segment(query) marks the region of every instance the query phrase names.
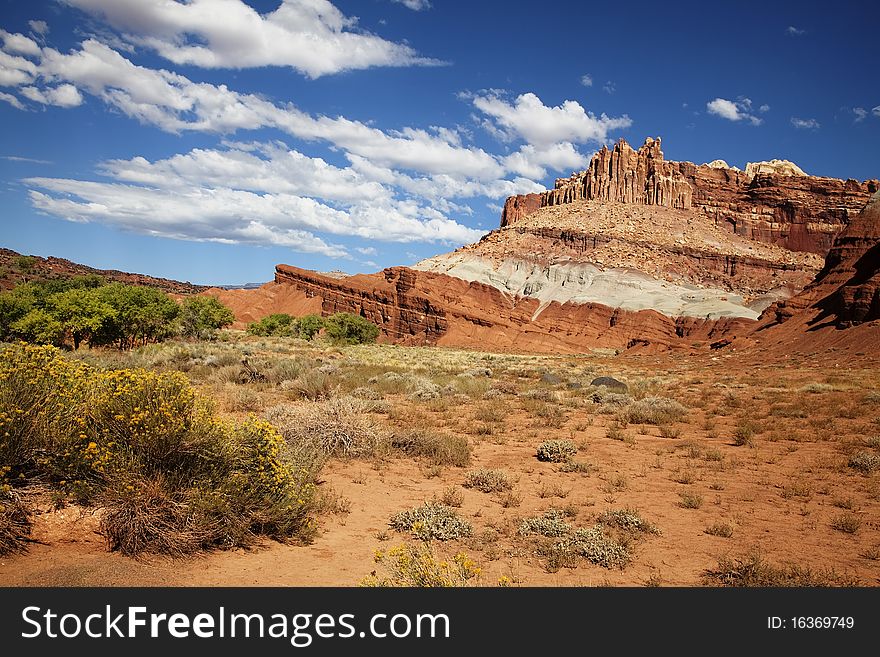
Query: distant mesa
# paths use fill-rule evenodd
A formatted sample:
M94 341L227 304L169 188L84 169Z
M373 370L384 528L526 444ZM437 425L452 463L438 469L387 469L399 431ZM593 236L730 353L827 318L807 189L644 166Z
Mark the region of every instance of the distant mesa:
M827 265L826 256L880 185L877 180L860 181L811 176L784 159L749 164L744 172L720 160L703 165L665 160L659 138L648 138L636 151L624 139L595 153L587 169L557 180L552 190L507 198L498 228L476 243L407 267L392 267L376 273L342 277L278 265L275 282L251 291L211 291L235 309L241 321L251 321L271 312L354 312L380 325L384 340L404 344L431 344L484 349L567 353L598 347L647 351L712 345L721 350L763 323L769 308L784 308L786 300L799 295ZM861 280L858 265L851 295L859 300L859 317L872 317L875 309Z

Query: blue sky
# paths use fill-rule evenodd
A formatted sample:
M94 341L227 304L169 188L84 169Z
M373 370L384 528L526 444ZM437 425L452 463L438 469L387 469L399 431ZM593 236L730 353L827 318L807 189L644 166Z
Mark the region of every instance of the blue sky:
M789 158L810 174L863 179L880 177L880 88L873 77L880 63L879 10L873 2L735 4L731 3L459 2L436 0L188 0L51 0L40 2L0 1L0 245L26 253L60 256L97 267L122 269L202 283L229 284L270 280L274 265L283 262L317 270L374 271L451 250L496 227L505 196L551 187L554 179L585 167L594 150L623 136L636 147L648 136L662 136L666 158L700 163L719 158L742 168L747 161Z

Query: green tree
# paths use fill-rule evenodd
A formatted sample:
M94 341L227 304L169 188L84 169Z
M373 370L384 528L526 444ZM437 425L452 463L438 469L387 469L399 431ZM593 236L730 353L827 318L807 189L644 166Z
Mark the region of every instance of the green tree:
M308 314L298 319L293 328L293 332L296 336L308 340L310 340L315 337L325 325L325 321L320 315L314 314Z
M115 344L121 349L130 349L135 346L161 340L173 334L175 329L175 321L180 314L181 308L170 296L158 289L141 286L126 285L121 283L112 283L97 289L96 294L116 311L114 321L105 323L102 333L97 337L101 344Z
M65 332L64 325L45 309L35 308L12 324L12 329L16 336L29 342L59 346L63 344Z
M95 289L87 288L76 288L53 295L47 299L48 313L60 323L66 333L70 334L74 344L74 349L78 349L83 340L91 341L91 337L107 329L104 325L115 320L116 312L112 307L100 298Z
M207 296L193 296L186 299L183 303L180 318L180 331L183 336L201 339L209 339L214 337L217 329L230 325L235 321L235 316L231 310L213 297Z
M35 308L37 301L32 284L25 284L8 291L0 293L0 340L8 341L20 336L13 326Z
M274 313L262 318L258 321L250 324L247 329L248 333L259 336L273 336L282 337L291 335L294 322L294 317L288 314L282 313Z
M349 313L337 313L325 319L325 335L333 342L339 344L361 344L375 342L380 332L380 328L363 317Z

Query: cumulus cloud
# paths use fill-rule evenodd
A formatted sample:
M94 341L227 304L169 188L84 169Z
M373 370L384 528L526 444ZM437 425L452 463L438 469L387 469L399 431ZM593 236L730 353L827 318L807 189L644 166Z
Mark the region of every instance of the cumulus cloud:
M610 95L616 93L616 83L612 81L607 81L603 87L604 92Z
M437 65L442 62L420 56L411 46L390 41L358 29L356 18L348 17L327 0L285 0L272 12L261 14L241 0L191 0L187 2L168 2L164 0L65 0L70 4L105 21L122 33L127 41L154 50L169 61L206 68L244 68L268 66L290 67L311 78L352 70L383 66ZM416 0L408 0L407 6L427 4Z
M334 236L398 242L438 242L461 245L485 234L449 218L474 214L466 199L486 197L497 201L513 194L541 191L547 171L581 169L589 159L577 149L580 144L605 141L611 131L632 125L628 116L597 116L572 100L550 107L530 92L513 98L494 90L461 96L473 105L478 121L504 142L506 152L494 154L472 145L467 128L439 126L386 129L344 117L313 114L260 95L236 92L225 85L197 82L174 71L139 66L102 40L90 37L66 53L47 46L25 55L28 45L10 33L0 49L0 83L16 93L0 93L0 100L23 110L26 102L73 108L88 94L119 113L174 135L188 131L223 135L221 146L195 149L163 159L131 158L105 161L97 170L103 181L44 178L27 179L31 204L40 211L74 221L91 221L168 238L286 245L296 250L334 257L351 257ZM307 155L281 142L231 141L230 134L272 128L306 143L322 143L348 161L347 167Z
M806 34L806 30L793 26L788 26L786 29L786 34L790 36L802 36Z
M768 112L770 110L770 106L767 104L762 104L759 108L759 112L764 113Z
M142 157L104 162L98 172L114 181L104 182L46 178L27 178L32 204L41 211L75 221L95 221L148 234L179 239L243 242L284 245L297 250L337 257L348 256L345 250L316 236L315 232L394 242L429 242L460 243L473 241L483 234L446 217L436 209L414 199L398 197L395 191L369 179L353 169L337 167L287 148L279 142L228 143L225 149L198 149L163 160L151 161Z
M560 106L548 107L534 93L525 93L510 102L494 92L473 97L474 106L493 120L499 131L509 139L521 138L538 148L546 148L561 142L583 143L591 141L598 142L604 141L610 131L628 127L633 123L627 115L613 118L603 114L599 116L587 111L576 101L566 101Z
M877 106L872 109L872 114L877 117L880 117L880 106Z
M593 80L591 74L585 74L581 77L580 82L584 87L593 87Z
M393 0L391 1L397 4L401 4L410 9L414 11L421 11L426 10L431 8L432 6L429 0Z
M3 40L3 50L8 53L12 53L32 56L39 55L41 50L39 45L32 39L22 34L13 34L0 29L0 36Z
M35 87L24 87L19 91L23 96L31 100L44 105L52 105L65 108L75 107L79 105L83 102L82 96L76 87L70 84L63 84L56 87L51 87L41 90Z
M709 113L734 122L742 121L746 121L756 126L762 123L763 120L751 113L752 103L751 99L744 97L739 97L734 101L724 99L719 97L707 102L706 108Z
M812 118L804 119L795 117L791 117L790 121L793 127L800 129L820 129L820 123L816 119Z
M868 112L865 108L859 107L853 107L851 110L855 117L854 122L858 123L864 120L867 116Z

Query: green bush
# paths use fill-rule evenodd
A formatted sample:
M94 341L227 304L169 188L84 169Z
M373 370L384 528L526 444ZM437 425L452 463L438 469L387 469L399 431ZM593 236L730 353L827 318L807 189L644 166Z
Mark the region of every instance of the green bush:
M635 424L650 424L659 425L681 420L687 415L687 409L677 401L664 397L646 397L631 404L622 412L626 421Z
M380 332L379 327L363 317L349 313L337 313L325 319L325 334L331 342L339 344L365 344L375 342Z
M200 339L211 339L215 337L217 330L233 323L235 318L231 310L213 297L207 296L195 296L185 299L182 305L180 319L180 333L186 337Z
M325 321L320 315L310 314L297 319L293 326L293 335L306 340L311 340L325 327Z
M247 333L258 336L265 336L286 337L292 335L292 325L295 319L292 315L281 313L274 313L262 318L258 321L249 324L247 328Z

